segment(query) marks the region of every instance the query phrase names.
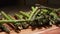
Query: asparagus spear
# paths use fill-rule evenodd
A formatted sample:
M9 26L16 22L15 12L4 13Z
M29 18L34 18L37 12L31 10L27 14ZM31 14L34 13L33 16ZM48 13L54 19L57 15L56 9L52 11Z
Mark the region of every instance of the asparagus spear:
M17 22L12 24L14 24L14 26L17 26L18 31L19 29L18 27L20 27L18 26L22 24ZM13 17L9 15L8 15L12 20L17 20L15 18L13 19ZM21 28L19 28L22 29L22 25Z
M8 17L7 14L5 14L2 10L1 13L6 19L10 20L12 19Z
M13 20L13 18L10 18L12 17L8 15L3 12L1 12L6 19L9 20ZM13 25L15 25L15 31L17 28L15 24L14 22Z
M32 13L30 15L29 20L31 20L33 16L38 8L39 7L33 8L32 6Z
M30 20L0 20L0 23L5 23L3 22L8 23L14 23L19 22L17 23L22 22L20 23L24 22L27 22L37 20L41 18L44 18L42 17L38 17L33 20L32 19Z
M22 14L22 15L27 17L28 18L29 18L29 14L25 12L21 11L20 10L20 14Z
M19 18L17 19L23 20L23 16L18 14L14 14Z
M24 27L24 29L28 27L28 26L27 22L23 22L22 24L21 22L23 29ZM15 15L19 18L17 19L21 19L22 20L24 18L20 18L22 17L18 14Z
M7 17L6 18L9 17L10 17L10 19L8 18L8 20L13 20L15 19L12 19L8 14L8 16L3 12L2 11L3 16L5 14ZM16 23L16 22L15 21L15 23Z
M41 11L39 10L41 9L37 10L35 14L33 15L32 19L36 18L37 14Z
M21 25L21 24L17 24L18 22L15 23L12 23L15 27L14 28L17 33L20 29L18 28L18 25ZM11 20L17 20L11 16L12 16L8 15L11 18ZM16 25L17 24L17 25ZM13 27L13 26L12 27Z

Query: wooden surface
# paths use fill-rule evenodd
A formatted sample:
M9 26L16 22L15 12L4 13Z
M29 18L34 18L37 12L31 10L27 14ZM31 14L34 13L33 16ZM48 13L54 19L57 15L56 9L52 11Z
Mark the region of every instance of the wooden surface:
M60 34L60 28L55 26L54 24L52 27L46 29L44 28L40 29L36 28L35 30L30 29L26 29L22 30L18 33L17 33L12 30L11 29L10 34ZM4 32L0 32L0 34L7 34Z

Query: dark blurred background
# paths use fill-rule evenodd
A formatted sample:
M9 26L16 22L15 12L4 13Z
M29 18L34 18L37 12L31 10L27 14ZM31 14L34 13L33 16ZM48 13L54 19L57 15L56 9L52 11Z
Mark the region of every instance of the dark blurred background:
M17 11L15 10L20 11L21 9L25 10L29 10L28 9L32 7L30 6L36 6L36 4L40 4L42 6L55 8L60 8L60 0L0 0L0 10L5 10L3 11L7 10L5 11L11 11L12 10Z
M22 6L29 7L35 5L37 3L42 4L40 5L44 5L50 7L56 7L54 8L58 7L59 9L60 5L60 0L0 0L0 7L11 6L15 6L24 7Z
M38 1L36 0L0 0L0 7L11 6L28 6L33 5Z
M3 6L12 5L16 4L16 0L0 0L0 6Z

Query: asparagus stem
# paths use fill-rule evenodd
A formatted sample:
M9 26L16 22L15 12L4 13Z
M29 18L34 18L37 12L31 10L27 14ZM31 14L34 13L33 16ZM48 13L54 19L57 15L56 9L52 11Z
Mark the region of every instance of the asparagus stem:
M11 17L11 16L6 14L3 12L2 11L3 16L8 20L15 20L15 19ZM15 30L19 29L18 28L15 24L16 24L16 22L12 24L15 26ZM17 31L16 30L16 32L17 32Z
M18 33L18 32L20 29L19 30L18 25L17 23L19 22L13 23L14 27L15 26L14 28L17 33ZM16 20L16 19L9 15L8 15L11 19L12 20ZM17 25L16 25L16 24L17 24Z
M11 18L8 18L10 17L6 15L8 14L5 14L2 10L1 13L6 19L11 20Z
M41 18L44 18L42 17L38 17L36 18L32 20L33 19L29 20L28 19L26 20L0 20L0 23L5 23L3 22L8 23L14 23L19 22L17 23L21 22L19 23L25 22L37 20Z
M1 14L2 13L4 17L8 19L9 20L0 20L0 23L4 23L4 22L8 23L11 22L9 23L14 22L12 23L21 22L32 21L34 20L30 20L26 19L28 20L11 20L13 19L9 18L9 16L7 16L2 10ZM36 7L34 11L32 13L30 17L30 18L28 19L31 19L33 15L38 8Z
M33 15L32 19L36 18L37 14L41 11L39 10L41 9L37 10L35 14Z
M32 11L34 11L35 7L32 6Z
M22 26L24 29L28 27L27 22L24 22L19 25ZM24 19L20 17L21 16L17 14L15 15L19 18L17 19L22 19L20 20ZM19 27L20 29L22 28L20 27ZM27 18L26 17L26 19L27 19Z
M30 15L29 20L31 20L34 14L38 8L37 6L35 9L32 9L32 13Z
M20 15L21 14L26 17L29 18L29 14L24 12L20 11Z
M14 14L21 20L23 19L23 16L18 14Z
M20 22L25 22L30 20L0 20L0 23L7 22L5 23L10 23L8 22L12 23L13 21L13 23Z

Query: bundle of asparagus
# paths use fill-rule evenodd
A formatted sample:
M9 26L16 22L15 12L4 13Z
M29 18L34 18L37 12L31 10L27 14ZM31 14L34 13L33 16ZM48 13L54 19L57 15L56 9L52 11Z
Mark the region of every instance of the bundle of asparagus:
M18 32L22 29L25 29L29 27L29 26L36 27L45 26L55 24L60 24L60 17L57 13L59 12L59 10L57 11L50 9L46 8L42 8L40 9L37 7L32 7L32 10L28 12L26 12L20 11L17 15L16 13L14 18L14 16L12 17L11 15L4 13L6 12L1 11L1 14L5 20L0 20L0 25L1 23L0 27L1 26L0 28L4 29L3 30L9 33L9 30L2 25L5 23L9 25L14 28L15 31ZM16 16L17 18L18 19L15 18ZM6 29L7 30L5 30L5 29Z

